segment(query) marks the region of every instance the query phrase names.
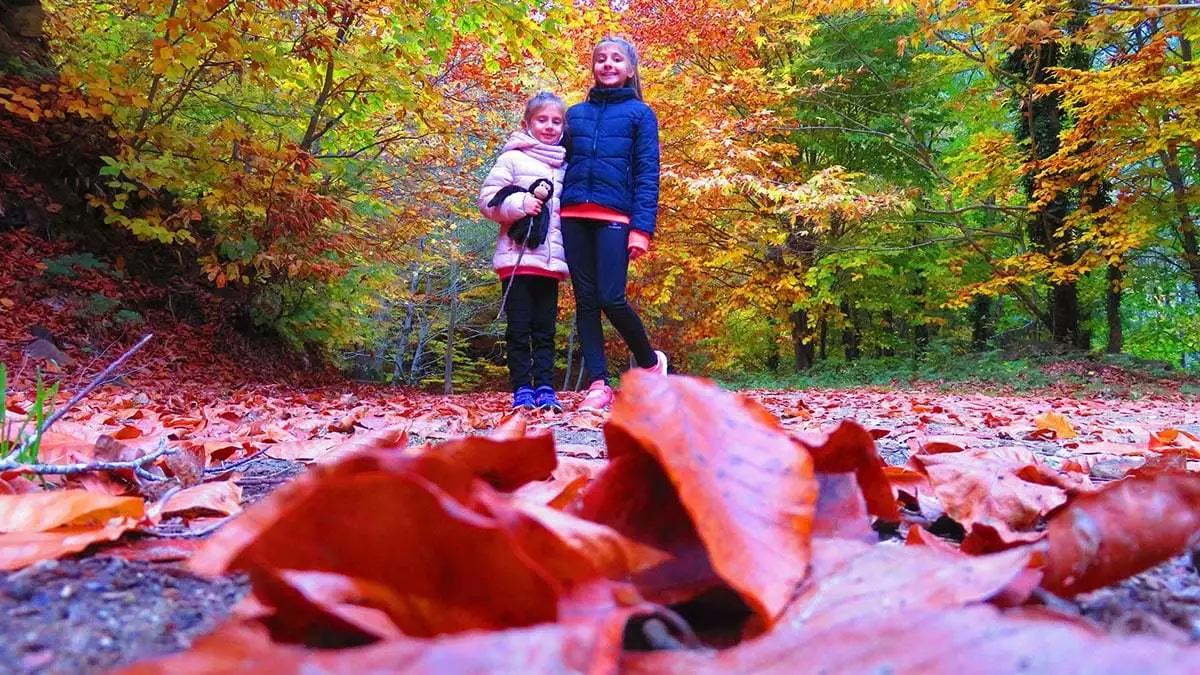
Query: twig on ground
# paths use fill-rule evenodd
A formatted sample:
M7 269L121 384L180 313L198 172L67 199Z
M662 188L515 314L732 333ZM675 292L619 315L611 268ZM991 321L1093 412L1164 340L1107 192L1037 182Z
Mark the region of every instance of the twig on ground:
M154 337L152 333L148 333L137 343L102 371L86 386L69 399L66 404L57 410L49 417L28 437L13 450L0 464L10 463L35 443L39 442L43 434L72 408L99 386L105 382L107 377ZM44 471L38 473L59 473L52 471ZM35 466L33 465L16 465L19 466ZM51 465L37 465L41 466L53 466ZM119 467L123 468L135 468L133 467Z
M270 448L270 445L245 458L232 463L228 463L205 469L203 473L210 474L218 474L237 469L265 455Z
M289 467L276 472L262 476L244 477L235 481L238 485L245 486L251 486L268 484L283 482L297 474L293 467Z
M1041 588L1035 588L1032 593L1032 597L1038 600L1045 606L1050 609L1069 616L1081 616L1081 611L1077 605L1051 592Z
M641 628L648 645L654 650L687 650L688 646L671 634L670 630L662 620L657 618L650 618L643 623Z
M158 528L144 528L138 531L153 536L161 538L176 538L180 539L201 538L215 532L237 516L227 516L209 526L199 530L190 530L182 532L173 532L163 531Z
M144 465L166 455L176 452L174 448L168 448L164 439L154 451L135 459L124 461L99 462L68 464L24 464L11 459L0 460L0 471L16 471L44 475L69 475L110 470L134 470L139 477L154 481L165 480L165 477L157 476L146 471Z

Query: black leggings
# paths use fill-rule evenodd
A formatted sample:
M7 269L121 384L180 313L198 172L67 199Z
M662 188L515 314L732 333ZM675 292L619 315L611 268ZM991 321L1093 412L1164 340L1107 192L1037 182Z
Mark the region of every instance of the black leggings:
M554 345L558 298L558 279L533 275L518 275L502 281L502 292L512 286L505 305L507 356L511 387L514 392L521 387L552 386L554 359Z
M591 219L563 218L562 223L564 246L575 295L577 329L590 381L608 380L609 376L604 349L601 311L622 336L640 367L653 367L657 361L641 319L627 301L625 293L628 268L628 225Z

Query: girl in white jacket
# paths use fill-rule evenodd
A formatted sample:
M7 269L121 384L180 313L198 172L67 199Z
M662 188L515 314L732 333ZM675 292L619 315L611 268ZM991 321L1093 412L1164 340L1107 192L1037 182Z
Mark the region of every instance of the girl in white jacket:
M501 280L505 302L507 357L511 385L514 392L513 409L562 410L551 381L554 363L554 344L558 299L558 283L568 275L559 217L559 196L564 168L565 150L561 145L565 118L565 105L561 98L543 91L527 103L520 132L512 134L481 188L479 207L484 216L500 224L493 265ZM527 249L508 236L509 226L522 218L539 214L544 209L549 209L549 225L545 241L537 248ZM512 186L527 190L538 179L550 180L554 190L547 204L525 191L512 193L495 205L490 204L502 189Z

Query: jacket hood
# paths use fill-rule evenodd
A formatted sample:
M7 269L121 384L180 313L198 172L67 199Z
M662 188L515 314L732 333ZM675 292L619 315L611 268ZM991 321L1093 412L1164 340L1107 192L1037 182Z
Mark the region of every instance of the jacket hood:
M518 150L554 168L560 167L565 161L566 149L560 145L550 145L540 142L525 131L520 131L512 134L504 146L504 151Z

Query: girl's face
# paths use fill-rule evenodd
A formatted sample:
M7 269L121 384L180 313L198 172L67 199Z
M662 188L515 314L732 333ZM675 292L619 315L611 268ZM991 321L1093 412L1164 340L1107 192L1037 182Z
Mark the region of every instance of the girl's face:
M564 123L564 110L558 105L544 105L531 113L528 118L523 121L523 125L530 134L537 140L546 144L554 144L561 140Z
M596 82L602 87L613 88L625 86L630 76L632 66L625 52L617 43L601 43L595 50L593 54L593 70Z

